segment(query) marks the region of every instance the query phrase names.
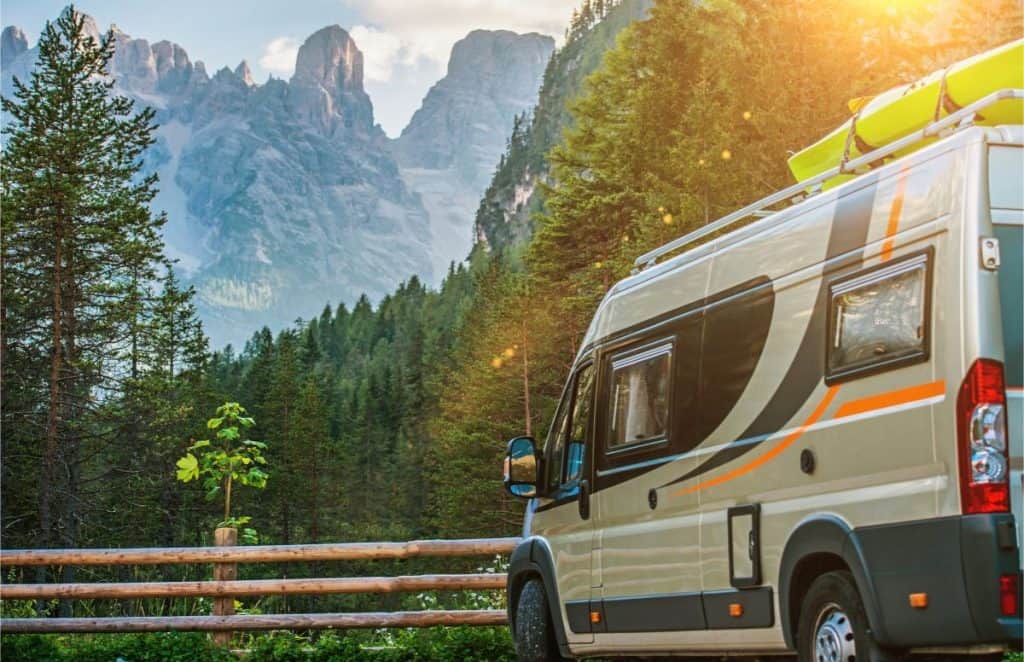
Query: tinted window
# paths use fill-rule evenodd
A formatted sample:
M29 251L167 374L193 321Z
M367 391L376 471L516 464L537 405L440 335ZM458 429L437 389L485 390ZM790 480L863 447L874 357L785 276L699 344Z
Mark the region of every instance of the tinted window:
M998 272L1003 333L1006 382L1008 386L1024 386L1024 331L1024 267L1024 226L1016 225L994 225L995 233L1000 243L1000 255L1002 263Z
M671 375L671 345L663 345L652 349L631 355L613 358L611 380L611 415L608 445L611 450L666 438L667 432Z
M579 370L574 376L572 385L565 392L557 414L552 424L546 446L548 486L552 488L578 480L582 473L593 398L594 376L593 364L588 364Z
M989 149L989 194L991 207L1001 209L1024 209L1024 187L1020 186L1024 178L1024 148L1007 145L992 145Z
M560 483L562 474L565 442L568 422L569 404L571 396L571 390L567 389L557 414L552 423L545 448L545 453L547 460L547 480L549 488L557 487Z
M989 193L995 232L1000 244L1001 265L998 272L1003 329L1006 378L1007 386L1024 386L1024 330L1024 309L1022 286L1024 279L1024 230L1021 224L1021 212L1024 208L1024 187L1020 186L1024 178L1024 149L1018 146L1002 145L992 145L989 149Z
M576 389L571 426L571 431L567 453L565 482L569 483L580 479L584 467L585 453L589 439L590 422L593 399L594 379L595 371L591 365L587 365L577 375Z

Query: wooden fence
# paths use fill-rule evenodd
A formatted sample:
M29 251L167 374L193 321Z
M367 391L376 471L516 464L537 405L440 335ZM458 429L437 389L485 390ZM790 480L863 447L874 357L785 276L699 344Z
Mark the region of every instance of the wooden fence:
M237 580L237 563L254 563L377 560L423 557L462 557L510 554L519 540L512 538L295 545L237 546L232 531L220 529L214 547L56 550L0 550L0 569L16 566L74 566L214 563L212 581L104 583L0 584L0 600L183 598L188 597L215 597L212 616L64 618L13 618L0 620L2 633L204 631L215 632L215 640L226 644L234 630L248 630L419 627L458 625L500 625L507 622L504 610L440 610L385 612L234 615L234 598L273 595L410 592L414 591L504 589L506 574L496 573L415 575L411 576Z

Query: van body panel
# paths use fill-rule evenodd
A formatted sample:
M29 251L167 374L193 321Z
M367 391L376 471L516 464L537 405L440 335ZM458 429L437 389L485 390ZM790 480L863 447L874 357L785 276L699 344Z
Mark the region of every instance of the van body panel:
M551 539L563 620L567 603L586 603L600 618L592 632L567 635L573 653L773 652L793 646L791 572L802 560L791 544L816 521L832 521L836 539L815 553L831 555L852 569L874 630L883 643L912 647L1002 644L1020 636L1020 616L1002 618L993 609L994 573L1020 567L1022 388L1018 370L1007 366L1012 515L963 516L962 512L956 402L961 383L975 360L1020 357L1020 238L1024 223L1019 184L990 183L990 168L1017 174L1021 166L989 143L1024 134L1015 130L968 128L840 186L637 273L613 286L595 313L576 364L593 360L598 380L590 455L592 523L580 523L575 501L558 505L540 499L527 533ZM673 342L671 409L664 437L623 453L611 447L614 366L619 358L655 342ZM898 298L878 309L901 320L873 322L914 329L903 355L881 345L846 367L837 358L844 333L857 333L857 303L876 292ZM1004 267L987 270L980 262L980 238L994 236L1000 237ZM907 592L932 592L938 606L923 617L910 609ZM746 617L728 612L742 601L751 610ZM1016 538L1007 548L1004 534L1017 521ZM1015 300L1018 314L1002 317Z

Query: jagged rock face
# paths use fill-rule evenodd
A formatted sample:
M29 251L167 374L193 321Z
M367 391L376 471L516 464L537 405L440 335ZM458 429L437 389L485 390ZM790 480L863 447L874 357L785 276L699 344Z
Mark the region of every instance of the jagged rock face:
M554 39L534 33L521 35L506 31L476 30L454 45L446 76L431 88L409 124L392 144L405 181L426 206L435 230L434 270L443 273L451 259L459 260L469 253L473 242L472 220L511 130L515 116L528 111L535 104L545 68L554 48Z
M9 26L5 28L0 36L0 64L6 69L12 61L23 53L28 50L28 41L26 35L21 29L14 26Z
M372 105L362 86L363 56L345 30L335 26L317 32L300 48L295 74L289 82L274 79L256 86L246 63L208 75L202 62L192 63L183 48L166 40L152 44L115 30L115 54L110 67L118 91L157 109L157 142L146 157L147 167L160 175L160 192L152 206L169 214L164 236L168 253L189 283L196 286L201 317L215 345L242 342L262 324L278 327L317 313L326 302L353 301L363 292L378 299L414 273L432 280L429 219L418 199L404 186L382 130L374 125ZM4 30L4 58L20 76L30 71L37 56L18 29ZM3 94L10 94L11 80L5 63Z
M295 72L290 81L295 107L302 117L326 132L343 131L369 132L373 126L372 103L363 88L363 56L348 33L338 26L331 26L314 33L300 48L297 56Z
M514 116L530 109L535 103L545 67L554 49L554 39L535 33L521 35L507 31L476 30L455 44L448 65L447 75L430 89L422 105L394 144L402 167L439 169L452 168L461 179L475 188L478 196L485 188L511 129Z
M551 43L545 36L474 32L454 50L448 76L428 96L404 143L410 160L440 168L400 168L391 142L374 122L372 104L363 87L363 55L345 30L335 25L314 33L298 51L295 73L289 81L274 79L256 85L246 62L208 74L203 62L192 62L182 47L167 40L151 44L114 28L115 54L110 67L116 91L157 109L157 141L146 156L146 167L160 176L159 193L152 207L168 213L164 245L186 282L196 286L200 314L215 346L243 342L259 326L281 327L319 312L326 302L353 301L362 293L378 299L414 273L430 284L443 275L450 260L461 260L469 253L473 215L481 190L449 182L457 169L459 182L484 180L500 154L513 116L532 105ZM3 94L10 97L12 76L26 79L38 55L20 30L8 27L3 33ZM433 145L429 154L419 155L417 145ZM93 22L86 18L88 31L98 33ZM455 195L457 206L442 204Z
M242 60L234 71L235 76L244 82L247 86L251 86L255 84L255 81L253 80L251 70L246 60Z

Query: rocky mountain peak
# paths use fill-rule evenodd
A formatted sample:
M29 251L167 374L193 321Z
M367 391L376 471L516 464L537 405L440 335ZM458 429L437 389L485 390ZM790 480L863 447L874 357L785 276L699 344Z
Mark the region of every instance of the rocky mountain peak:
M63 17L73 12L76 17L80 17L83 21L83 25L85 34L92 37L98 41L101 37L101 33L95 21L90 15L80 12L74 11L72 5L68 5L62 10L61 15Z
M236 76L242 80L247 86L252 86L256 84L252 76L251 70L247 61L243 59L236 68L234 72Z
M21 28L14 26L9 26L5 28L0 36L0 62L5 69L10 62L26 51L28 50L28 41L24 32Z
M553 38L535 33L519 34L504 30L475 30L453 45L446 76L430 89L421 106L395 143L396 151L403 167L452 168L479 194L486 188L489 173L503 150L515 116L533 106L545 67L554 49Z
M298 50L295 72L291 81L305 84L314 83L329 91L362 90L363 80L363 56L349 34L339 26L333 25L324 28L311 35Z
M298 50L295 72L290 81L294 96L294 105L299 114L315 126L328 133L344 130L369 131L373 125L372 104L363 87L363 56L349 34L338 25L323 28L309 37Z
M503 74L512 73L509 66L517 60L528 59L539 60L546 64L553 50L554 42L551 37L535 33L518 34L507 30L485 30L480 29L472 31L465 37L454 44L447 67L448 76L467 77L493 82L495 73Z

